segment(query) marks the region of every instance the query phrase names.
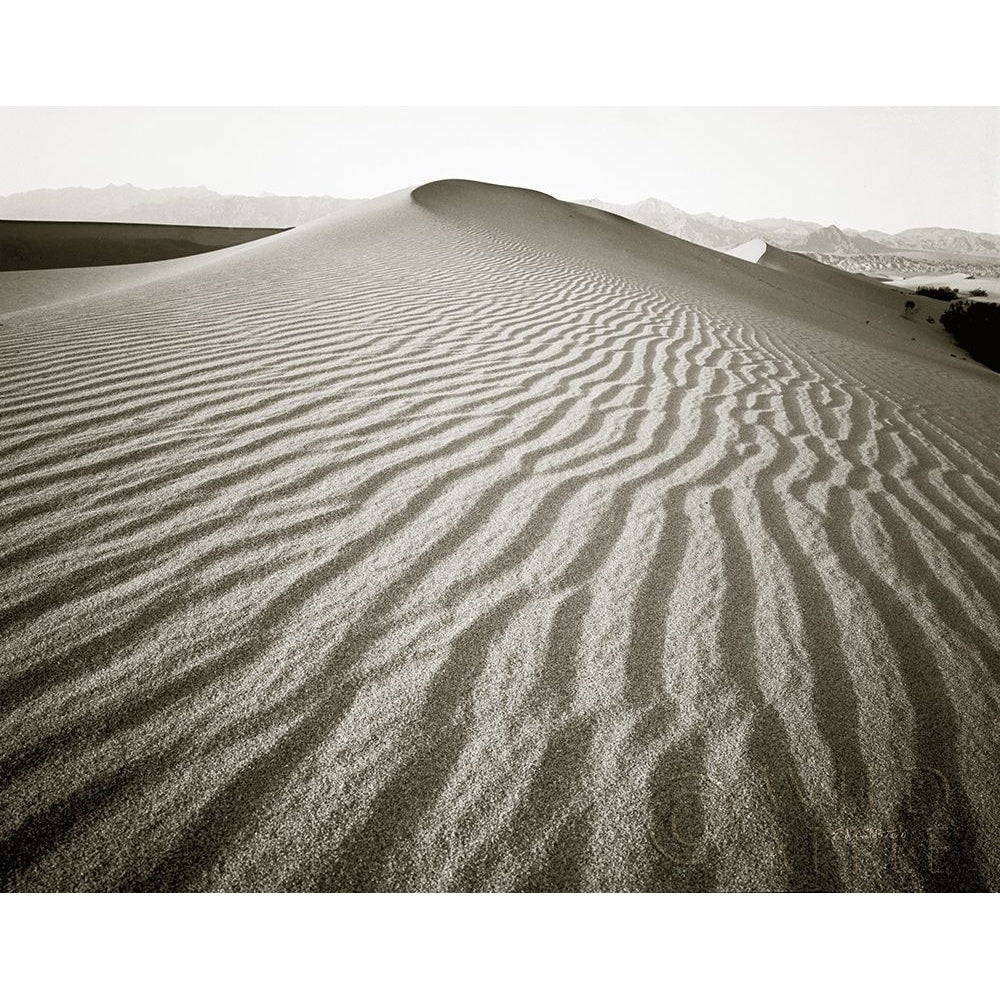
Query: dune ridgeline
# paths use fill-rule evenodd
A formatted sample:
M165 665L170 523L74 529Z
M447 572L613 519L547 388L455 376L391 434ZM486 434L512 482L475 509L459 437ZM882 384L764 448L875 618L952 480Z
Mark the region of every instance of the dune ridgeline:
M179 261L122 266L68 283L32 271L0 309L3 589L0 874L8 891L363 890L971 890L1000 888L1000 536L1000 377L965 357L936 326L903 316L904 293L771 247L749 261L705 249L604 212L517 189L448 180L385 196L286 233Z

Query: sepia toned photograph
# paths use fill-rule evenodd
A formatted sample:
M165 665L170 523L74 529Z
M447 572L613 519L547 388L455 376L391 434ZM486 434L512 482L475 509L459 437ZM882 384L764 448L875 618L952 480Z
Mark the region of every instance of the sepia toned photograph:
M8 893L987 893L1000 888L1000 116L998 108L256 108L10 107L1 109L0 226L0 693L0 881Z

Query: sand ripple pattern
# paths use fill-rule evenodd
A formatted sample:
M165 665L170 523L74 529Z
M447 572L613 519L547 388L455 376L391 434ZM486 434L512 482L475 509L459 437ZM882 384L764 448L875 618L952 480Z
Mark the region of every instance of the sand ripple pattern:
M572 245L529 238L488 211L475 221L397 196L370 209L261 242L174 279L9 318L0 330L2 583L0 878L7 890L971 890L1000 888L1000 535L999 382L844 336L830 314L750 301L707 256L702 281L663 265L658 282L587 252L585 222Z

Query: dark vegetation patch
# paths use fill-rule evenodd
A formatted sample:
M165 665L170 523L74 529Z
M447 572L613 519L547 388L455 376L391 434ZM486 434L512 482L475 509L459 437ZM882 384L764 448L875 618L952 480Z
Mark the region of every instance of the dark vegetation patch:
M958 290L953 288L930 286L925 286L921 285L916 290L916 294L922 296L945 301L951 301L957 299L959 295Z
M951 304L941 317L941 325L972 358L996 371L1000 371L1000 305L993 303L959 301Z

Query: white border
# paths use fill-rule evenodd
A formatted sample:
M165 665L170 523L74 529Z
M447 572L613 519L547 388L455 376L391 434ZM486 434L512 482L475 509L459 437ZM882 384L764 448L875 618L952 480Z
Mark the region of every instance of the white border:
M795 997L928 997L981 995L991 976L996 922L993 898L949 896L774 895L399 895L33 896L7 897L2 901L6 995L14 997L99 996L103 998L216 997L553 997Z
M990 39L999 26L996 4L969 0L952 9L848 0L808 5L798 0L699 0L681 5L635 0L580 3L508 0L478 6L463 0L401 0L329 5L301 0L212 4L203 0L175 0L152 8L129 0L55 1L5 9L0 95L6 105L249 106L462 106L974 105L1000 104L1000 88Z
M45 3L4 11L0 93L6 105L223 106L430 106L1000 105L992 39L997 25L996 6L975 0L945 10L841 0L831 5L699 1L683 8L634 2L547 5L535 0L509 0L475 8L468 1L359 4L353 9L302 2L226 4L174 0L153 10L131 2ZM382 896L9 896L0 901L5 993L10 997L453 996L643 997L648 996L961 996L980 993L997 923L992 897L734 896Z

